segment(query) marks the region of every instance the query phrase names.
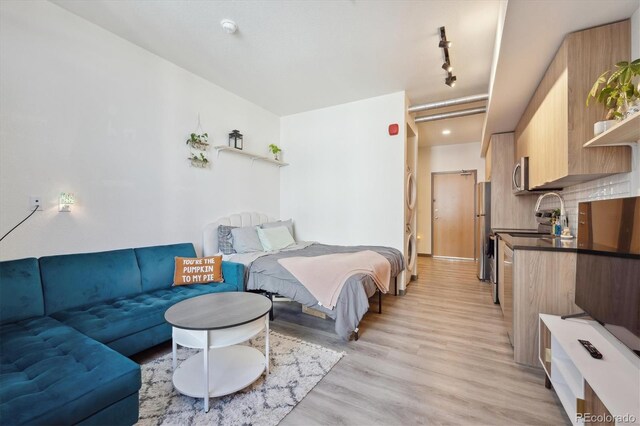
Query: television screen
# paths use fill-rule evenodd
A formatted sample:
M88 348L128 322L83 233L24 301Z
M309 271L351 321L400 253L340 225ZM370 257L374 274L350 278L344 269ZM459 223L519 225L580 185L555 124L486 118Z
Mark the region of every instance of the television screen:
M575 301L577 305L595 319L601 323L614 335L626 345L640 355L640 197L624 198L580 203L578 215L578 251Z

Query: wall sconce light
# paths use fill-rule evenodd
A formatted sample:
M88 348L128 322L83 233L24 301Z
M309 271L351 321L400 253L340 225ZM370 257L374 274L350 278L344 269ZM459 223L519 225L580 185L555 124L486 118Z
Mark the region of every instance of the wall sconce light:
M75 197L73 193L67 193L61 192L59 198L59 212L70 212L71 210L71 205L75 204Z

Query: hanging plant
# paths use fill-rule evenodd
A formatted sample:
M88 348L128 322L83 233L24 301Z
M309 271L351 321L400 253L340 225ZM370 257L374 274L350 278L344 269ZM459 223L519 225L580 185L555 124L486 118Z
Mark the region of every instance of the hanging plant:
M188 159L193 167L204 168L208 167L209 161L203 153L200 153L199 156L195 154L192 154Z
M599 76L590 91L586 101L587 107L591 98L604 105L607 110L605 119L610 120L615 119L620 120L640 110L640 94L639 85L637 78L640 74L640 58L630 62L625 61L615 64L616 70L608 70Z
M205 151L209 148L208 139L208 133L197 134L192 132L188 140L187 138L186 144L193 148L198 150Z

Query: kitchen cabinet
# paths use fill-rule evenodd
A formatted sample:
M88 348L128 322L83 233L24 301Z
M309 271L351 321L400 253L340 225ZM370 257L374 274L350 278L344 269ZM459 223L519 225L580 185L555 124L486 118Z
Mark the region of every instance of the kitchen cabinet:
M491 149L491 142L489 142L489 146L487 152L490 153L485 156L485 180L490 182L491 180L492 156L490 155Z
M517 196L513 194L512 185L512 173L515 162L515 156L514 133L492 134L486 157L491 162L491 229L534 229L538 226L534 216L534 209L538 194Z
M631 148L627 146L610 146L585 149L582 145L593 137L593 123L604 119L605 111L603 105L592 102L588 108L585 104L586 97L593 83L603 71L613 68L615 63L630 59L630 20L615 23L572 33L567 35L548 68L516 127L515 133L517 157L529 156L529 188L540 189L561 188L612 174L631 171Z
M505 245L503 251L504 254L503 259L503 293L504 301L503 315L508 337L512 345L514 344L513 313L514 304L513 295L513 287L514 283L513 278L513 266L514 254L512 249Z
M501 310L504 318L504 309L505 305L504 301L505 299L504 290L505 286L504 279L504 272L505 258L504 260L506 244L501 238L499 238L497 244L499 244L498 251L497 267L498 269L498 298L500 305Z
M540 250L513 248L510 243L518 240L500 233L498 260L499 276L498 288L500 303L508 336L514 350L514 360L518 363L539 368L540 350L538 346L539 314L565 315L582 312L574 303L577 252L568 250Z

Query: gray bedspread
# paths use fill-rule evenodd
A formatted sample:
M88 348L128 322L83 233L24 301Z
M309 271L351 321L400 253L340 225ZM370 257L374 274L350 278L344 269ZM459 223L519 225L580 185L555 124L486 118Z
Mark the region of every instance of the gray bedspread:
M295 250L285 250L256 258L248 267L247 290L261 290L278 294L285 297L290 298L304 305L318 310L335 320L335 329L337 334L344 339L348 340L352 332L357 328L360 321L369 308L368 299L375 293L377 288L372 278L364 274L356 274L347 280L340 294L335 308L331 310L319 305L317 300L311 294L294 276L278 263L278 259L289 257L310 257L338 253L350 253L368 250L374 251L382 255L390 262L392 282L389 288L394 289L394 279L404 268L404 259L400 251L389 247L371 246L336 246L313 243L307 247Z

